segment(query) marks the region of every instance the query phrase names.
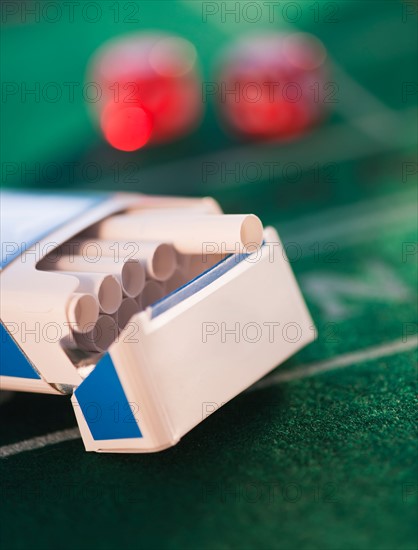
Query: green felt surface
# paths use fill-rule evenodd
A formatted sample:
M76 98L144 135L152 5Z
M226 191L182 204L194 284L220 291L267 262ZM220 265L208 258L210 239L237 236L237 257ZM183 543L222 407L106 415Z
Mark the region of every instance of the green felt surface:
M139 23L115 23L108 2L101 2L102 18L93 25L77 15L74 22L21 24L16 18L3 25L0 34L2 82L82 82L90 55L107 38L128 31L158 27L182 34L196 43L205 80L211 80L214 55L233 37L249 30L296 28L314 32L325 42L333 61L333 80L339 84L338 100L324 125L297 142L279 145L245 143L223 133L210 103L202 125L193 135L174 144L129 154L114 152L100 140L80 95L74 102L22 101L18 94L2 102L1 135L2 185L7 187L103 189L214 196L227 212L253 211L279 231L318 330L317 340L281 366L267 381L221 408L185 437L175 448L153 455L106 455L85 453L80 438L0 458L2 489L0 520L2 548L164 548L247 549L411 550L417 547L416 415L413 401L416 391L417 255L406 253L416 241L416 175L405 175L405 168L417 161L416 96L401 97L404 82L416 82L417 16L403 16L416 3L391 0L368 2L320 2L337 8L337 21L328 23L322 10L319 23L313 20L314 1L298 2L303 16L293 25L279 16L270 24L265 12L257 25L211 17L203 23L201 1L139 2ZM76 426L68 397L17 394L1 405L0 453L6 446ZM87 162L100 166L100 177L89 181L80 177ZM63 176L50 182L41 171L53 162L61 167ZM254 162L262 171L255 180L245 170ZM24 168L39 165L40 175L25 175ZM69 178L65 163L76 163L75 178ZM205 177L205 162L217 167L215 174ZM279 163L273 177L265 167L272 162ZM3 171L6 164L18 167L16 175ZM238 164L238 174L224 173Z
M416 535L415 426L413 353L404 353L389 361L377 360L364 365L355 363L343 374L338 372L280 385L238 398L197 428L175 448L161 454L136 456L82 455L79 440L19 455L2 462L3 490L2 508L3 534L9 548L50 548L52 535L60 548L86 547L115 548L119 543L128 548L389 548L413 548ZM60 398L19 397L6 408L17 422L27 422L28 406L41 410L35 416L59 416L66 425L67 413ZM25 529L9 515L12 511L15 518L24 518Z

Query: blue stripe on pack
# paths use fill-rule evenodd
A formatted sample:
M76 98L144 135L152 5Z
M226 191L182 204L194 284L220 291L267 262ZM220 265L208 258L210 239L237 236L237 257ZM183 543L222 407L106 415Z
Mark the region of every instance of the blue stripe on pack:
M130 438L140 438L142 435L132 411L131 406L126 397L110 355L106 353L96 366L92 372L80 385L75 391L76 398L92 435L95 440L106 440Z
M31 364L12 337L1 322L0 325L0 375L20 378L33 379L40 379L39 374L34 369Z

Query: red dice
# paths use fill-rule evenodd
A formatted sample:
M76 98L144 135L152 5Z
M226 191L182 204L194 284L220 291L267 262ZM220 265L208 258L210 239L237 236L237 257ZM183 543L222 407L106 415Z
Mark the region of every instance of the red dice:
M93 57L89 72L89 80L95 82L100 94L100 100L97 102L95 112L105 139L115 148L126 151L136 150L148 143L162 143L177 139L192 131L200 121L202 113L201 82L197 66L197 56L195 48L189 41L176 36L160 33L143 33L128 36L108 42Z
M321 121L327 111L325 100L327 89L328 68L326 62L326 49L318 39L305 33L284 34L280 33L267 33L267 34L242 37L225 52L218 69L218 105L221 117L228 127L240 135L251 138L287 140L302 134Z

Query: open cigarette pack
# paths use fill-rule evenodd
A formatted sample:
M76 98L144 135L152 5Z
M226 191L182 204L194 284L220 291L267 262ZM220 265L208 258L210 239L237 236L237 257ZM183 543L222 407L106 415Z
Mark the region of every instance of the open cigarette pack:
M70 395L86 450L102 452L152 452L168 448L220 406L233 398L314 339L314 327L276 231L271 227L263 228L259 219L252 215L224 215L216 201L210 198L186 198L149 196L137 194L40 194L3 192L1 196L2 269L1 274L1 389Z

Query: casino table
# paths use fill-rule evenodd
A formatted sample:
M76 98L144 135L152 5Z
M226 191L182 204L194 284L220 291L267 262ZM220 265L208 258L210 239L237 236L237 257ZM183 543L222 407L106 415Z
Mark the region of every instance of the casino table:
M2 187L41 190L116 190L217 198L226 213L253 212L278 231L317 328L316 340L233 401L201 412L208 417L171 449L155 454L121 455L85 453L68 397L1 393L1 540L3 548L206 548L413 550L417 545L416 412L415 406L417 341L416 155L417 141L417 3L397 0L310 2L219 2L155 1L70 3L75 11L67 12L55 2L2 2L1 40L2 95L1 138ZM91 115L91 99L85 86L87 64L95 49L112 36L157 28L184 36L197 46L204 83L214 82L214 68L223 46L244 33L263 30L308 31L319 37L328 49L336 93L325 122L296 141L257 143L230 135L221 126L212 96L207 98L204 120L194 133L171 144L125 153L111 149L100 136Z

